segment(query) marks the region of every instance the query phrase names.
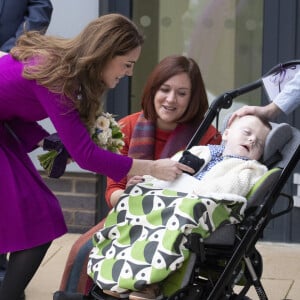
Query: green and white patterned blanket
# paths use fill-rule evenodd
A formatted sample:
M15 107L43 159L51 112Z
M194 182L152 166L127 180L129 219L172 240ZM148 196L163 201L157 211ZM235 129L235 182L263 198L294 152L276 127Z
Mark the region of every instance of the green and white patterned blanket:
M231 194L215 194L215 198L207 197L199 197L191 193L183 193L168 189L154 188L145 183L141 183L130 187L126 190L115 207L107 216L104 228L94 235L94 247L90 254L88 265L88 275L103 289L108 289L119 292L123 292L127 290L140 290L144 285L162 281L171 273L180 267L189 256L189 252L185 246L187 235L193 232L199 233L203 238L207 237L221 225L241 222L246 204L246 198Z

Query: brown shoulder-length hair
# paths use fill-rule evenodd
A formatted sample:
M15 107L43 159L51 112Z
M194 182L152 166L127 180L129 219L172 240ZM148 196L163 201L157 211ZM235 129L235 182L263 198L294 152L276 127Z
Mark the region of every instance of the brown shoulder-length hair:
M23 72L23 76L28 79L33 79L51 91L55 93L63 94L73 100L78 110L83 121L88 125L92 123L97 112L102 109L101 98L107 88L102 81L101 76L101 72L110 61L116 56L122 56L142 45L144 41L144 37L133 22L124 16L119 14L108 14L100 17L89 23L76 37L69 39L43 35L38 32L28 32L21 36L16 45L11 51L12 56L17 59L24 62L34 60L34 63L26 64Z
M143 91L141 104L146 119L156 121L157 115L154 104L154 98L156 93L164 82L165 82L170 78L178 74L186 73L190 79L191 83L191 96L189 104L185 112L177 122L180 123L192 123L199 124L203 119L208 107L208 101L203 79L198 64L191 58L179 55L173 55L165 58L159 62L153 70L148 78Z

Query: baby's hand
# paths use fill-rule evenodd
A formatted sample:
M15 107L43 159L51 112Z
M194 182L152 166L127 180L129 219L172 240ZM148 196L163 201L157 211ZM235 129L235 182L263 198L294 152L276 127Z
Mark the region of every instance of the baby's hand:
M132 185L136 185L135 184L143 182L144 180L143 176L136 175L134 176L133 176L129 179L128 180L126 184L126 188L127 188Z

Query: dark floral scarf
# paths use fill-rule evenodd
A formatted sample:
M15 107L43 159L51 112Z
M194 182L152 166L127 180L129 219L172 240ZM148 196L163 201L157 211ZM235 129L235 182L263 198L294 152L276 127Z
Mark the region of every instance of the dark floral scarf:
M150 121L145 118L142 112L138 118L130 142L128 154L131 157L141 159L154 159L155 143L156 126L155 122ZM171 134L167 141L161 154L160 158L165 158L170 157L177 152L184 149L196 131L197 127L189 124L179 124Z

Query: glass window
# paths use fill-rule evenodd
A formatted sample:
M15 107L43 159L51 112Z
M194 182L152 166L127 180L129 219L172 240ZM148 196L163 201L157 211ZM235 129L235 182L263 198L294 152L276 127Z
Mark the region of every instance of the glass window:
M192 57L198 62L203 76L210 101L222 93L247 84L260 78L262 66L262 33L263 1L239 0L134 0L133 4L133 19L143 30L146 38L141 57L136 66L132 80L131 111L139 111L141 91L148 75L152 69L163 57L173 54L182 54ZM260 91L254 91L236 99L230 110L234 110L244 104L261 104L261 98Z

